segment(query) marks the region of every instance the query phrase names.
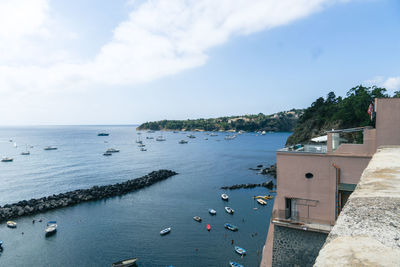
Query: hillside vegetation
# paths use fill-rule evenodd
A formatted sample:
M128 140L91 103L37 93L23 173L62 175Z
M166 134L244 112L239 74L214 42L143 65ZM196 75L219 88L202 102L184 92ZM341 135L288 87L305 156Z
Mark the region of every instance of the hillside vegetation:
M251 132L262 131L269 131L288 132L293 130L297 123L298 119L302 115L302 110L298 109L292 109L292 110L269 115L265 115L261 113L257 115L251 115L235 116L215 118L205 119L183 120L166 120L151 122L147 122L140 125L137 129L140 130L163 130L196 131L247 131Z
M336 129L343 129L370 125L373 126L374 121L371 121L367 111L370 104L376 97L381 98L390 97L385 88L375 87L365 87L360 85L349 90L344 98L336 96L334 92L330 92L325 99L322 97L318 98L309 108L305 109L303 114L299 119L298 123L294 130L294 132L288 139L286 144L289 145L308 142L312 138L317 136L324 135L327 130ZM400 91L396 91L393 97L400 97Z

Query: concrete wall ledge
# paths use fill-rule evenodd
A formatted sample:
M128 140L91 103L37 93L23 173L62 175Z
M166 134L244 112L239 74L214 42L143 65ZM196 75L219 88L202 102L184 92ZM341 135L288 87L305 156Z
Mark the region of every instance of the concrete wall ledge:
M362 174L360 181L355 190L351 195L348 201L337 220L317 258L314 266L320 267L327 266L400 266L400 146L386 146L379 148Z

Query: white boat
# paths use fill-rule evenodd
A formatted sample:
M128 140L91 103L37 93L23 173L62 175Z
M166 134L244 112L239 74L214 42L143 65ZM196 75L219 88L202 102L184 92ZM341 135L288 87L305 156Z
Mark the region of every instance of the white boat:
M230 267L244 267L244 266L236 262L230 261L229 263Z
M210 209L208 210L211 215L216 215L216 211L214 209Z
M186 144L189 142L187 141L182 139L182 140L179 141L179 144Z
M202 221L201 217L197 216L194 216L193 219L198 222L201 222Z
M262 131L261 135L266 135L266 131Z
M197 137L191 134L186 137L191 138L195 138Z
M229 196L227 194L223 193L222 195L221 193L221 198L226 201L230 200L229 199Z
M137 258L130 258L132 259L128 259L120 261L113 263L112 262L112 267L130 267L137 266Z
M12 221L7 221L7 223L6 223L9 228L16 228L17 224L16 222Z
M234 210L233 209L229 207L225 207L226 212L230 214L233 214L234 212Z
M48 146L43 149L45 150L57 150L57 147L49 146Z
M1 161L2 162L12 162L13 160L13 158L9 157L3 157Z
M49 221L47 224L46 228L45 229L45 233L46 235L50 235L56 232L57 230L58 225L57 225L56 221Z
M247 254L246 253L246 250L238 246L235 246L235 250L238 254L243 255Z
M29 151L25 151L20 153L22 155L30 155L30 152Z
M169 233L171 231L171 227L164 229L160 231L160 235L165 235Z
M257 199L257 202L261 205L266 205L267 203L265 200L261 199Z
M110 148L106 150L106 153L116 153L121 151L118 149Z
M209 135L213 137L215 136L218 136L218 134L212 133Z
M158 136L156 139L156 141L166 141L166 139L162 136Z

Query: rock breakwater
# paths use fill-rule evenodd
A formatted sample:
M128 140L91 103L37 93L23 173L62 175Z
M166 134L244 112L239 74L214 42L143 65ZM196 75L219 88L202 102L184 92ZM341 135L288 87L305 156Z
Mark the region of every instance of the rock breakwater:
M98 200L110 197L119 196L126 194L132 191L140 189L151 185L155 183L166 179L178 173L170 170L157 170L159 171L154 171L142 177L115 184L100 186L94 186L88 189L80 189L37 199L23 200L13 204L7 204L1 207L0 208L0 221L4 221L9 219L42 212L58 208L74 205L82 202Z
M231 190L245 188L245 189L248 188L261 187L265 187L269 189L272 189L273 187L274 186L272 181L268 181L260 184L240 184L229 186L224 186L219 189L226 189Z

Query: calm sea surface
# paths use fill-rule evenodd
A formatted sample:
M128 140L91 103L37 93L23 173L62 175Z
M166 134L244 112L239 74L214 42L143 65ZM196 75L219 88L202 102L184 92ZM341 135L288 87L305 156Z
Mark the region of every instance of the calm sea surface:
M146 145L147 151L140 151L135 142L138 136L134 126L57 126L51 127L0 127L0 156L14 157L14 162L7 163L0 162L0 205L98 185L112 184L139 177L152 171L164 168L176 171L178 175L144 189L123 196L83 204L16 219L19 226L15 229L6 228L5 223L0 224L0 238L4 243L4 251L0 253L0 266L110 266L112 262L131 257L139 257L139 266L227 266L231 259L247 266L258 266L261 260L261 252L266 239L273 201L261 208L251 197L255 195L269 194L266 188L244 189L229 191L229 205L220 199L220 186L247 183L258 183L272 179L247 169L259 164L268 165L275 163L275 151L283 146L290 133L271 133L261 136L251 133L240 135L234 140L224 140L225 132L213 137L200 133L192 133L198 138L190 139L186 137L189 133L163 133L167 141L146 140L146 136L158 136L160 132L150 134L145 132L140 136ZM45 238L44 233L45 223L49 220L57 220L59 227L55 235ZM109 147L119 148L121 152L109 157L101 155ZM242 259L234 250L234 244L247 249L247 255ZM223 227L226 222L239 226L239 232L230 232ZM161 237L158 232L167 227L172 227L171 233ZM235 210L234 216L227 214L223 209L227 204ZM27 146L32 154L28 156L19 155ZM43 151L44 146L56 146L59 150ZM201 216L204 222L198 223L191 218L196 215ZM110 133L109 137L98 137L97 133L103 131ZM215 208L217 216L209 216L208 208ZM188 144L177 144L180 139L189 140ZM32 224L32 219L40 219L44 222ZM207 222L213 227L210 233L206 229Z

